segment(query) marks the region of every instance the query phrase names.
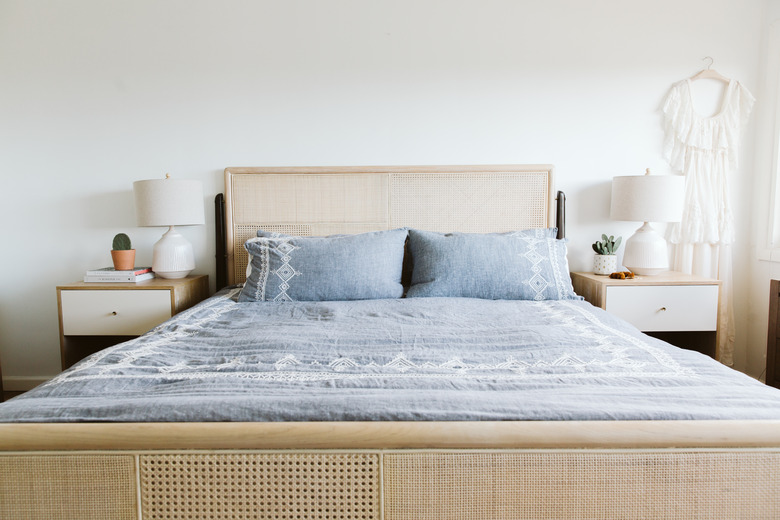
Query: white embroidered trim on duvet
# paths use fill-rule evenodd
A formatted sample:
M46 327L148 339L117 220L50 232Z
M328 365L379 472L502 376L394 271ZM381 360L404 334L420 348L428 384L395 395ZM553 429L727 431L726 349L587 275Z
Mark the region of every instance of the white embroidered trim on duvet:
M398 352L389 362L379 362L370 358L362 362L351 357L341 356L328 360L302 361L292 354L284 354L274 362L256 362L238 356L215 365L192 365L183 361L169 366L144 365L142 359L158 352L161 345L169 339L194 335L211 321L232 309L236 304L227 300L239 293L240 287L225 297L179 314L174 320L181 325L165 331L165 323L154 330L157 336L145 336L146 341L137 348L129 349L124 345L119 362L100 367L99 373L84 374L106 356L113 353L119 346L105 349L71 370L51 380L48 384L66 380L72 381L115 378L160 379L199 379L232 378L277 381L315 381L365 379L369 378L402 379L432 378L441 379L531 380L559 377L574 379L593 377L605 378L642 377L695 377L695 372L681 366L662 350L649 344L640 337L628 334L607 325L586 308L573 302L561 301L558 306L543 302L531 303L559 327L572 329L572 333L587 340L590 348L609 355L609 359L582 359L582 353L564 353L552 361L541 360L532 363L520 360L511 355L494 363L469 363L456 356L439 363L417 361L403 352ZM630 357L630 350L611 341L612 336L620 338L653 357L664 370L641 371L648 364ZM558 373L532 373L533 369L543 369L547 367L567 367L569 371ZM587 368L608 367L615 370L594 373ZM143 374L121 373L130 368L144 370ZM201 314L197 321L192 318L194 313ZM575 318L581 315L585 320L585 324ZM139 338L128 343L139 343Z

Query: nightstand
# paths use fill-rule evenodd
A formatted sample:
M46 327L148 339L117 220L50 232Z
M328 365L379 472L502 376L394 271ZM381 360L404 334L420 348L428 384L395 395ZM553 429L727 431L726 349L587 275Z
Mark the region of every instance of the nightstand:
M607 276L576 272L571 274L574 291L592 304L622 318L635 326L641 331L680 347L698 351L717 359L721 358L718 348L718 312L720 281L703 277L675 272L668 272L653 276L639 276L627 280L612 279Z
M199 275L178 279L164 279L160 278L134 283L90 283L80 282L56 287L59 315L59 323L62 369L67 368L90 354L145 333L171 317L208 297L208 275Z

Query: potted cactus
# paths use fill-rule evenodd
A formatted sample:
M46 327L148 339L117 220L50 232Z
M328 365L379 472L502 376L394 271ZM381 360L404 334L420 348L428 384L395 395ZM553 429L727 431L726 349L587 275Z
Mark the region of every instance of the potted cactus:
M111 254L115 270L133 270L135 259L135 249L132 249L131 241L128 235L124 233L119 233L113 238Z
M601 275L609 275L617 270L617 258L616 253L622 241L622 237L607 236L606 234L602 234L602 240L594 243L592 247L596 254L594 258L594 273Z

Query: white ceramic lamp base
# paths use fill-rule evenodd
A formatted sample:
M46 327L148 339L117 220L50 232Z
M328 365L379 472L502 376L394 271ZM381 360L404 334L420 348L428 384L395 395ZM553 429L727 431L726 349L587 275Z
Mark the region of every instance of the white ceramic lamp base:
M667 241L646 221L626 242L623 260L623 265L632 272L639 275L656 275L669 270Z
M159 241L155 243L153 250L153 255L152 270L161 278L171 279L184 278L195 268L193 248L190 242L176 230L174 226L170 226L169 230L165 233Z

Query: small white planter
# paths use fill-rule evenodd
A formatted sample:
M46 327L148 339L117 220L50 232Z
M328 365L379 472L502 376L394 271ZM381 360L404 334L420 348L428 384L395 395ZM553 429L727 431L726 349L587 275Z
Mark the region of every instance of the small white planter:
M594 273L598 275L610 275L617 270L617 255L594 255Z

